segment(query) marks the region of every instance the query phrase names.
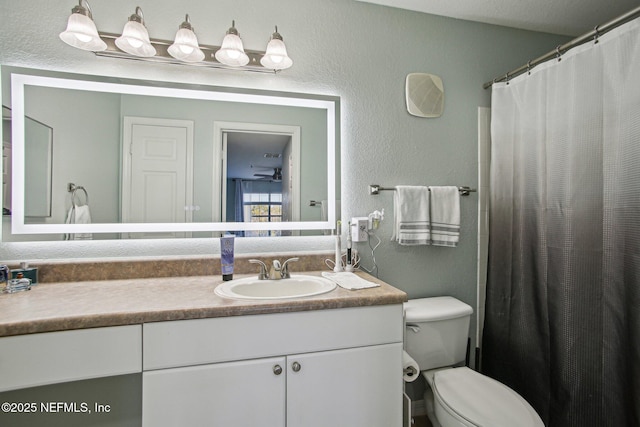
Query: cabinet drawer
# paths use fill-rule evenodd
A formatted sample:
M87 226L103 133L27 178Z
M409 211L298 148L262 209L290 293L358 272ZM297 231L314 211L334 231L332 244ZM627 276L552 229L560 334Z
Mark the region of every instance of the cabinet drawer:
M144 348L143 369L147 370L266 357L289 354L357 347L398 342L402 342L403 326L403 310L401 304L391 305L297 312L151 323L143 325L143 344Z
M4 391L48 384L131 373L141 372L142 352L141 325L135 325L34 334L0 338L0 391Z

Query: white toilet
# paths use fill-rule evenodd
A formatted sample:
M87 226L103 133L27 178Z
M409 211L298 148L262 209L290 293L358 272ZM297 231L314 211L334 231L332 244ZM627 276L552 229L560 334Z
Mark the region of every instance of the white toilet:
M517 393L505 385L462 365L465 360L470 318L473 310L470 306L452 297L437 297L410 300L404 304L406 328L405 333L405 350L417 363L428 384L425 399L428 416L434 427L467 427L480 426L503 427L544 427L542 420L533 408Z

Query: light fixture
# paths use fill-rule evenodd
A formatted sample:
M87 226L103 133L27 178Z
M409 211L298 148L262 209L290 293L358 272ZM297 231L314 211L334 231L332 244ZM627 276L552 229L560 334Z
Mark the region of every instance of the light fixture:
M175 37L174 42L167 50L171 56L181 61L188 62L199 62L203 60L205 56L201 49L199 48L198 41L190 22L188 13L185 17L185 21L180 25Z
M122 35L115 40L115 43L118 48L132 55L140 57L151 57L156 54L156 50L152 45L149 38L148 32L144 24L144 16L141 8L136 6L135 13L131 15L127 23L125 24Z
M77 48L94 52L96 55L113 58L136 60L213 68L234 69L254 72L275 73L291 67L293 62L289 56L281 35L276 27L270 38L266 51L246 50L233 21L222 42L222 46L199 44L188 15L179 27L173 40L150 39L141 7L137 7L125 25L122 34L117 34L98 31L93 21L90 7L86 0L79 0L78 5L73 8L66 30L59 35L65 43Z
M83 50L94 51L102 51L106 49L107 45L100 37L94 23L90 6L86 0L79 0L79 4L72 9L72 14L69 16L66 30L59 34L60 39L69 45ZM83 1L86 6L83 6Z
M223 40L221 48L215 52L215 59L223 64L234 67L244 66L249 63L249 59L244 50L242 41L235 26L235 21L232 21L232 25L227 32Z
M289 58L282 36L279 34L276 25L275 31L271 36L265 55L261 58L260 62L264 67L275 70L280 70L290 68L294 62Z

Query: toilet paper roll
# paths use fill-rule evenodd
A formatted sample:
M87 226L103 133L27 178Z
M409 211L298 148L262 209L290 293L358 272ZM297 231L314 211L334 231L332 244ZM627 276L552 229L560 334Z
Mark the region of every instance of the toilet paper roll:
M416 361L405 351L403 351L402 359L403 367L403 378L405 382L411 382L415 381L418 377L420 373L420 369Z

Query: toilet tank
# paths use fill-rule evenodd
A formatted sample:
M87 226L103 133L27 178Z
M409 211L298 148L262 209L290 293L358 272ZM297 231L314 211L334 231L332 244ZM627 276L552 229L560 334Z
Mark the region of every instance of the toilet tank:
M404 304L406 329L404 345L406 351L418 364L421 371L454 365L465 361L469 329L470 317L473 312L472 307L452 297L441 297L414 299L410 300Z

